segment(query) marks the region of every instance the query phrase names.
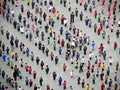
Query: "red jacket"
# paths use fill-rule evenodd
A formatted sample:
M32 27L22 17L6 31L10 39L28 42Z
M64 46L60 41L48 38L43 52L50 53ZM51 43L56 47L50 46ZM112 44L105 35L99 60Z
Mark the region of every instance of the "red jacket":
M116 7L113 7L113 12L117 11L116 10Z
M87 71L86 76L90 76L90 72L88 72Z
M66 86L68 84L65 82L63 82L63 86Z
M102 90L104 90L105 86L102 82L101 89Z

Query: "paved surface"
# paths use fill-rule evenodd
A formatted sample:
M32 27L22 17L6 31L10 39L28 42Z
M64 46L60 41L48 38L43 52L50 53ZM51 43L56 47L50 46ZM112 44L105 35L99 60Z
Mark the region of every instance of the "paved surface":
M85 79L85 85L88 83L93 87L97 90L97 89L100 90L100 86L102 82L99 77L96 79L96 83L94 86L92 83L92 74L90 78L91 79L86 79L86 72L87 68L85 67L87 66L85 63L84 72L85 73L79 73L79 70L74 68L74 67L75 66L70 64L70 60L66 61L65 58L65 52L66 48L64 46L63 51L63 52L61 56L58 55L58 51L59 45L57 45L57 49L58 50L54 51L53 50L53 41L51 37L51 42L49 46L47 46L47 36L49 36L49 34L46 34L45 37L45 41L42 43L46 44L44 45L49 48L50 52L52 51L54 52L55 56L57 55L59 57L59 61L58 65L55 65L53 60L52 62L50 59L50 58L45 56L42 52L38 50L38 47L35 47L33 41L30 42L29 40L25 38L25 35L21 35L21 33L14 29L12 25L13 24L11 24L1 17L0 18L0 26L2 26L12 34L16 37L18 37L19 41L24 42L26 49L28 46L29 50L34 52L35 56L36 58L36 56L40 57L40 60L44 60L45 64L49 65L50 71L51 72L47 75L45 74L45 70L41 71L40 66L37 66L35 60L33 63L30 59L30 57L28 57L20 52L19 48L15 48L15 52L18 52L19 58L19 60L23 57L24 63L26 62L30 65L32 66L33 70L37 71L37 79L32 81L39 86L39 77L41 77L42 76L44 80L43 85L41 90L46 90L46 85L49 84L51 88L52 88L55 90L63 90L63 87L58 85L58 80L55 80L55 82L52 78L52 74L55 70L57 73L57 79L60 75L62 78L62 79L67 81L67 90L71 90L69 88L70 85L72 85L74 90L84 90L86 89L82 89L81 85L77 85L77 79L79 75L82 78L80 79ZM107 41L107 39L103 40L101 35L99 36L93 32L93 25L91 29L87 26L85 24L84 20L80 22L79 17L75 17L75 23L72 25L74 25L85 33L88 35L86 36L90 36L91 41L94 40L96 44L95 50L93 52L94 56L97 55L98 55L98 48L101 42L103 43L105 47L105 51L107 51L107 59L104 61L102 57L97 57L99 58L104 62L106 66L105 71L109 65L108 59L110 55L111 56L113 57L113 66L110 66L110 71L111 71L109 79L114 77L115 67L116 62L119 62L120 55L118 53L118 48L117 50L113 50L113 45L116 40L118 43L118 47L120 47L120 39L117 39L115 35L115 31L119 29L119 27L117 27L117 23L113 33L110 32L110 29L108 29L104 28L104 29L111 37L111 42L108 46ZM77 5L74 0L69 0L66 2L71 2L72 10L70 11L74 11L76 7L79 9L79 12L83 11L84 16L83 18L85 19L86 15L87 16L92 19L93 23L93 24L98 22L94 19L93 15L94 14L87 11L87 12L84 11L83 4L81 7L78 3ZM13 63L17 64L21 71L23 75L23 79L21 80L18 79L17 81L20 86L21 86L26 90L34 90L28 86L25 86L25 77L32 78L30 79L34 78L26 72L25 69L21 68L18 64L19 64L19 61L15 62ZM68 19L69 22L70 13L67 8L63 7L64 6L59 3L59 0L53 0L54 4L54 5L61 15L64 14ZM26 17L26 12L29 8L30 10L30 11L34 13L34 10L31 10L31 6L27 6L26 2L21 0L19 2L19 6L17 7L11 5L11 3L9 4L15 11L15 16L17 19L17 16L20 12L20 6L22 3L25 7L25 12L21 14ZM9 76L12 76L12 72L14 72L7 66L5 64L2 60L0 63L0 67L4 68L4 69ZM54 15L55 25L53 28L53 29L57 34L58 36L60 25L61 27L60 21L57 21L55 16ZM10 41L5 38L5 34L3 37L0 33L0 39L7 45L5 46L10 46L9 42ZM89 44L87 55L85 55L86 63L88 59L89 58L88 54L92 49L90 45ZM66 63L68 67L66 72L63 72L62 67L63 63ZM96 10L100 11L100 5L102 4L96 2L96 8L93 9L93 11ZM48 10L41 6L40 6L47 14L53 16ZM75 74L74 78L70 78L70 74L71 70L74 70L74 74ZM41 29L40 27L40 32L43 31L44 31L44 26L47 22L43 22L43 26ZM5 81L0 76L0 81L7 85ZM118 21L120 13L118 11L116 13L117 19ZM67 31L72 32L68 30L68 26L66 29L64 26L64 32ZM103 16L102 14L102 17L107 16L107 12L105 12ZM83 51L79 51L82 57L83 55ZM62 35L61 38L65 38L65 35ZM30 31L31 31L31 26L30 29L26 29ZM105 4L107 7L107 2ZM112 19L109 21L112 22ZM118 0L118 4L120 1ZM34 26L38 27L37 25ZM89 4L88 8L90 6ZM31 24L33 24L32 21ZM42 39L40 38L39 38L40 40ZM76 49L77 51L79 50L77 49ZM94 61L91 62L94 63ZM12 90L14 89L9 89Z

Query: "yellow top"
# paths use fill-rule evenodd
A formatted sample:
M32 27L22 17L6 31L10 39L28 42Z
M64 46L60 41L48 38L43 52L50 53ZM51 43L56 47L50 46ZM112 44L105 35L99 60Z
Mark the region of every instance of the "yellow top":
M86 85L86 90L90 90L90 85Z
M60 13L56 13L56 16L59 17L60 15Z

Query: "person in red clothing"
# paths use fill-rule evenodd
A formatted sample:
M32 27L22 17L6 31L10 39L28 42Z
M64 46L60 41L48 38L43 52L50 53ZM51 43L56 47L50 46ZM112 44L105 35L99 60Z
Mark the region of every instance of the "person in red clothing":
M3 2L2 5L2 7L5 11L6 8L6 4L7 6L6 2Z
M48 85L46 86L47 90L50 90L50 86Z
M105 88L105 86L103 82L101 85L101 90L104 90Z
M94 65L92 65L91 68L91 73L95 72L94 71Z
M118 1L116 0L114 0L114 6L116 6Z
M2 17L5 18L5 10L2 10Z
M64 62L63 66L63 70L65 73L67 66Z
M53 7L52 10L53 15L55 15L56 11L55 7Z
M102 5L104 5L105 1L106 0L102 0Z
M61 41L61 46L64 47L65 42L63 38Z
M66 89L67 83L65 80L63 83L63 89Z
M31 88L33 84L33 81L30 79L29 84Z
M94 14L95 20L96 18L98 13L95 9Z
M113 13L114 15L116 11L116 6L115 5L112 9Z
M86 76L87 80L90 76L90 71L87 71Z
M108 12L110 12L111 8L111 3L109 1L108 6Z
M99 49L100 47L101 51L102 53L104 49L104 45L101 43Z
M33 78L36 79L37 74L35 70L33 73Z
M99 36L101 32L101 28L98 28L97 33Z
M61 24L64 24L64 20L65 18L63 14L61 17Z
M117 46L118 46L116 41L115 43L114 41L114 50L116 50Z

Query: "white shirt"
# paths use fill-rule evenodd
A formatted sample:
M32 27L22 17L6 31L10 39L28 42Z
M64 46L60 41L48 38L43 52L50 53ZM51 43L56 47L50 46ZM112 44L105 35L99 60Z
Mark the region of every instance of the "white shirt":
M37 43L38 42L38 38L36 38L38 37L34 38L34 43Z
M85 58L82 58L81 61L83 63L85 63Z
M64 21L64 24L67 24L68 22L68 20L66 18Z
M18 88L18 90L22 90L22 88Z
M14 10L11 10L11 14L14 14Z
M75 42L71 42L71 45L74 46L75 46Z
M112 58L109 58L109 63L112 63L113 62Z
M120 24L120 20L119 19L118 24Z
M20 27L20 32L24 32L24 27Z
M37 90L41 90L41 88L37 88Z

